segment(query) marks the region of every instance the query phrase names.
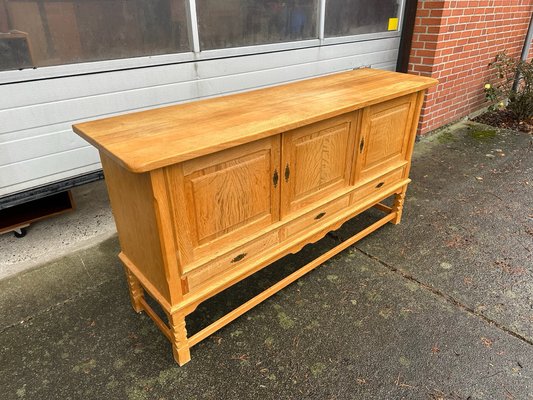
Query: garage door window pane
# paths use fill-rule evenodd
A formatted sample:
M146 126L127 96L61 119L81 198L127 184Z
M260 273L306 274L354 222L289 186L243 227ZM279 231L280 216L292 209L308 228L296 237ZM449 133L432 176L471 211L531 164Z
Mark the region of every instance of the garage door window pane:
M202 49L210 49L234 47L309 39L317 37L316 27L317 21L318 0L214 0L196 0L199 28L200 44Z
M185 0L0 0L0 61L0 70L13 69L35 66L39 67L54 65L181 52L189 50L186 25Z
M397 24L394 18L398 18L399 8L399 0L327 0L326 4L325 27L325 35L329 37L345 36L381 32L386 32L390 30L397 30Z

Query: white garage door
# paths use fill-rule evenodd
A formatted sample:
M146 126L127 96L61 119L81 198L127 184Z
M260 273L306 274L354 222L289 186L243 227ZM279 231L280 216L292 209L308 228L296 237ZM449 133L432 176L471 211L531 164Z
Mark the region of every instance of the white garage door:
M403 0L63 0L0 0L0 60L0 198L19 192L101 169L97 151L72 132L71 125L77 122L290 81L365 66L394 70L398 56Z

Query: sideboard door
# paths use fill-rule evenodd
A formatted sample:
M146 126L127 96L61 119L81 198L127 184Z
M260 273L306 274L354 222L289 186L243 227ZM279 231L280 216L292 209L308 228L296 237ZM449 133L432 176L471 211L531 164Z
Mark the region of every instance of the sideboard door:
M280 182L280 139L278 135L185 162L181 165L181 169L178 173L176 189L178 193L176 204L178 215L176 223L181 247L182 264L186 269L186 264L207 256L212 257L222 250L279 220Z
M282 188L281 213L283 217L305 206L321 201L324 197L341 191L349 186L351 168L353 161L356 113L350 113L287 132L282 134Z
M356 158L355 181L374 177L387 172L405 163L412 125L412 120L415 114L416 102L416 94L405 96L365 108L362 112L361 130L356 147L357 156Z

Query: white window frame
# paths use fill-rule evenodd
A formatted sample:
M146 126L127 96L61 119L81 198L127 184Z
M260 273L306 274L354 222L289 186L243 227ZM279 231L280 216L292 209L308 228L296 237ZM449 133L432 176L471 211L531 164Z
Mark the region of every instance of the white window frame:
M79 75L164 65L190 62L245 55L294 50L303 48L323 46L396 37L401 36L406 0L399 0L398 21L398 29L394 31L335 37L325 37L324 25L325 21L326 0L318 0L318 10L317 38L304 40L267 44L219 49L201 51L200 45L196 9L196 0L186 0L188 34L191 51L187 52L170 54L87 62L4 71L0 71L0 84L4 84Z

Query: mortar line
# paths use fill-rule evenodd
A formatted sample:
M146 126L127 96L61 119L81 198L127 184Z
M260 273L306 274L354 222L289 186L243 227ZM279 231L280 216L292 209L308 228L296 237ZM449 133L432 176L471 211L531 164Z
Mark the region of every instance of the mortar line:
M413 276L389 264L377 257L359 248L354 246L356 250L368 257L378 262L392 272L397 274L405 279L415 283L427 291L443 299L447 302L469 314L474 316L493 326L511 336L529 345L533 346L533 341L514 331L494 320L478 312L474 309L463 303L451 296L432 286L420 281Z

